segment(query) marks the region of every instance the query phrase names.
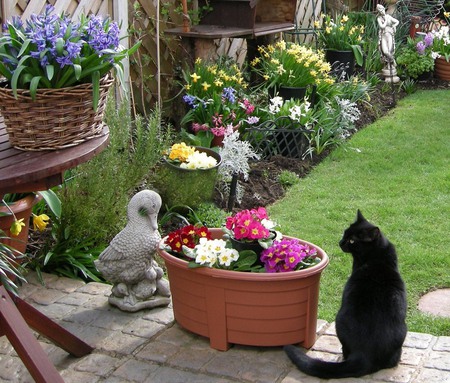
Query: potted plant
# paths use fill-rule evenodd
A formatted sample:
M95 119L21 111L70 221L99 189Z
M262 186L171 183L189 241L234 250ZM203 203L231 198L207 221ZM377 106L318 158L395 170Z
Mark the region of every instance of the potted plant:
M244 92L248 85L244 79L243 75L237 64L226 58L220 58L213 62L207 62L197 57L192 71L183 71L184 90L183 101L188 109L180 124L185 127L184 136L193 145L206 147L221 146L224 136L238 129L245 123L253 124L252 116L255 110L255 106Z
M400 48L396 58L397 62L397 67L400 75L403 74L416 80L433 72L435 60L432 55L432 51L433 37L432 33L428 33L422 38L414 38L408 37L406 45Z
M259 56L252 60L250 64L253 70L261 76L264 81L263 85L269 90L270 96L278 95L284 98L289 99L294 98L303 100L309 91L310 102L314 102L315 87L324 82L332 83L333 81L329 76L330 66L325 60L323 54L303 45L286 42L282 40L276 43L258 47Z
M187 205L194 208L203 202L212 202L218 169L221 162L221 157L217 152L209 148L190 146L183 142L173 144L171 148L165 152L155 174L155 185L165 204L170 207L181 205Z
M318 40L320 45L325 51L326 58L332 65L334 73L339 72L343 72L345 78L349 78L353 74L355 62L361 66L363 63L363 54L361 46L363 41L364 29L363 25L354 24L347 14L338 14L334 19L328 14L321 14L320 19L315 21L315 27L319 30Z
M284 99L279 96L270 97L268 108L259 112L259 124L246 129L246 137L256 149L262 152L262 155L266 158L276 155L280 155L291 158L302 158L308 149L309 135L315 123L315 110L309 101L304 99L300 100L296 99Z
M0 201L0 229L5 233L5 237L0 241L10 246L20 253L25 253L28 241L28 233L31 218L35 230L43 231L47 225L50 219L47 214L33 214L33 208L42 198L56 217L60 217L61 213L61 203L57 195L51 190L33 193L9 193L4 195Z
M444 17L448 25L441 25L438 30L432 32L433 36L433 42L432 49L435 60L435 73L438 78L445 80L450 81L450 29L449 25L450 21L450 12L444 12Z
M120 83L124 84L123 75L122 60L138 48L139 43L127 50L119 48L119 26L109 19L93 15L81 15L78 22L73 22L63 13L59 16L54 14L55 8L48 4L42 14L32 15L24 24L18 16L6 23L6 30L0 37L0 74L7 79L0 89L1 110L12 145L31 150L56 149L81 142L102 133L103 127L101 123L108 88L113 83L109 74L113 68Z
M162 240L159 252L166 265L171 289L175 319L183 327L195 333L209 338L211 347L220 350L227 350L231 343L258 346L274 346L297 343L301 343L306 347L311 347L315 341L320 274L328 263L328 257L320 247L306 241L278 234L272 235L271 231L274 227L263 207L240 212L228 218L223 228L212 228L188 226L170 233ZM229 239L251 242L258 241L262 246L261 250L237 250Z

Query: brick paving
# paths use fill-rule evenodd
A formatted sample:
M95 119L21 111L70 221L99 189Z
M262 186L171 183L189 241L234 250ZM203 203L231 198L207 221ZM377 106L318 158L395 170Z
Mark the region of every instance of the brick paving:
M93 383L97 382L122 383L132 382L155 383L230 383L234 382L263 383L320 383L325 382L372 383L450 383L450 336L437 337L427 334L409 332L404 345L402 360L397 368L379 371L375 374L356 379L334 380L322 380L304 375L291 364L280 347L266 348L235 346L225 353L210 348L208 340L181 329L174 321L172 309L168 307L132 313L125 313L107 304L107 298L110 293L110 286L98 283L85 283L44 273L45 287L38 282L35 274L31 273L27 278L29 283L20 288L21 297L80 338L96 348L92 353L82 358L75 358L40 336L39 341L51 360L67 383ZM0 341L0 382L27 383L33 380L5 336ZM318 321L318 340L310 353L324 359L334 361L339 359L341 347L335 333L334 324Z

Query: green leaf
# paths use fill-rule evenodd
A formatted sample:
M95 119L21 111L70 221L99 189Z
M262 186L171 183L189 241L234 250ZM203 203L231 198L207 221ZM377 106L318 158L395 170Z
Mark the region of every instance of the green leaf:
M93 107L94 111L97 111L99 100L99 91L100 75L99 71L97 71L92 74L93 94Z
M363 54L362 49L360 45L353 45L351 46L355 56L356 63L360 66L362 66L364 62L363 58Z
M54 66L49 64L50 65L46 65L45 70L46 70L47 78L51 81L54 75Z
M32 96L32 97L36 95L39 83L42 77L43 76L36 76L32 78L30 84L30 93Z
M62 210L61 201L53 190L49 189L50 190L42 191L38 192L44 199L50 209L57 218L60 219Z

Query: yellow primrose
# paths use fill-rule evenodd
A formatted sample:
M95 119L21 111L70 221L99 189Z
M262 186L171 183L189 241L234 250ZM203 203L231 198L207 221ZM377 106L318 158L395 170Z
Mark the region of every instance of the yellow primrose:
M25 227L24 218L22 218L18 220L17 219L13 222L10 228L10 232L12 236L18 236L22 230L22 227Z
M42 214L38 216L37 216L33 214L33 226L34 230L44 231L50 219L46 214Z
M202 78L200 77L202 76L200 76L195 73L191 74L190 76L192 79L194 83L195 83Z

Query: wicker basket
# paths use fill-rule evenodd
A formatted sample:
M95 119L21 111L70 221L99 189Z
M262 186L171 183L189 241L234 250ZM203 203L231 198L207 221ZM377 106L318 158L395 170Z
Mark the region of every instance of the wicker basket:
M29 90L17 90L18 98L14 97L12 89L0 87L0 111L3 116L11 145L19 149L32 151L55 150L77 145L87 140L100 136L104 127L102 121L109 87L113 84L113 79L109 76L104 76L100 82L100 94L98 108L94 112L93 105L92 83L88 83L60 89L38 89L35 101L31 98Z

